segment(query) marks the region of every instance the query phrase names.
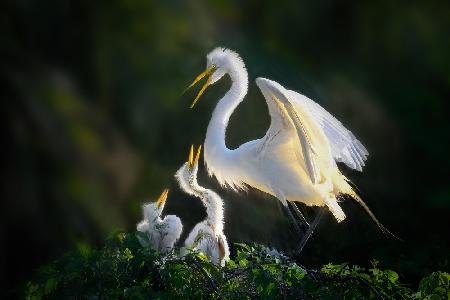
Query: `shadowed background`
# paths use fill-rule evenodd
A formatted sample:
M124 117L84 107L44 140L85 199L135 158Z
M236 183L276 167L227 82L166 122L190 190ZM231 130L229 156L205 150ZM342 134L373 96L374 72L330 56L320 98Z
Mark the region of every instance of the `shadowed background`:
M107 235L117 228L133 230L141 217L140 205L145 201L154 200L165 187L171 188L165 213L175 213L182 219L186 233L205 215L199 201L181 194L172 175L186 159L189 145L202 143L213 108L230 84L228 77L209 88L195 109L188 109L196 91L180 96L181 92L206 65L205 55L216 46L225 46L241 53L250 75L249 93L230 120L227 143L231 149L250 139L261 137L270 125L266 104L254 82L257 76L268 77L315 100L334 115L363 142L371 154L363 173L342 168L380 220L404 241L400 242L383 236L363 210L349 199L341 205L349 218L339 225L328 214L298 260L310 268L329 262L348 262L370 267L370 260L378 260L381 267L397 270L403 280L413 284L423 275L436 270L449 270L450 159L450 108L450 3L443 1L413 1L407 4L394 1L359 2L343 1L208 1L80 1L3 1L0 5L0 64L3 148L0 244L1 292L11 295L28 280L36 268L81 244L100 246ZM231 242L258 242L289 251L298 241L276 200L257 191L238 194L224 191L202 170L201 182L221 193L225 199L226 217L225 231Z

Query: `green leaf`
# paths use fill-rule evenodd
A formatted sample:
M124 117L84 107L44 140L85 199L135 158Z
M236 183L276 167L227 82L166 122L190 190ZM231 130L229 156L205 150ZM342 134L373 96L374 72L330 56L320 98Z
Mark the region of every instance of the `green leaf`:
M130 249L129 248L125 248L123 252L124 255L128 261L134 258L134 257Z
M248 264L248 260L246 259L243 259L239 260L239 266L242 267L246 267Z
M235 264L234 260L231 259L226 262L226 263L228 267L232 269L237 267L236 262Z
M398 281L399 277L397 273L393 271L389 270L385 270L387 271L384 271L384 273L387 277L390 282L392 283L396 283Z

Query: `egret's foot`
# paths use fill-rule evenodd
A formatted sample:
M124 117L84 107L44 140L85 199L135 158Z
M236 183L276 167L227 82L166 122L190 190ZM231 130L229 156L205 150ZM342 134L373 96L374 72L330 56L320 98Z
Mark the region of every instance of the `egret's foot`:
M304 235L298 247L297 248L297 254L299 254L303 249L309 239L313 233L315 229L319 223L325 212L326 208L327 207L321 207L318 212L315 218Z

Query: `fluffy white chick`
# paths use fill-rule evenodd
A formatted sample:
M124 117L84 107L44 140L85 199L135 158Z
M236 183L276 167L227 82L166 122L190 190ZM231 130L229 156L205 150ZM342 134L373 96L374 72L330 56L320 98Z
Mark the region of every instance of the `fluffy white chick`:
M197 250L203 253L215 264L224 266L229 257L229 249L227 240L223 231L224 227L224 214L223 201L219 195L213 191L200 186L197 181L198 163L201 151L201 145L198 149L195 158L193 146L191 147L188 161L178 170L175 176L182 190L187 193L201 200L206 209L207 215L206 219L196 224L188 236L185 242L185 246L181 250L182 255L186 253L187 249Z
M144 219L139 223L137 225L137 231L144 233L148 237L148 241L140 237L139 240L144 247L149 247L162 253L166 253L172 249L182 233L182 224L180 218L174 215L168 215L162 218L161 217L167 198L169 190L165 189L160 196L157 201L146 204L142 206Z

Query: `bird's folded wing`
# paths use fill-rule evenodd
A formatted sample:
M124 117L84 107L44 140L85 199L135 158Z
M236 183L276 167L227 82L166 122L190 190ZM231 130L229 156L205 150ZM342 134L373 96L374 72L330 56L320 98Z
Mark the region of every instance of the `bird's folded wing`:
M308 113L303 111L303 115L299 117L299 113L302 114L301 108L300 111L293 106L289 99L285 89L275 82L260 78L262 79L257 79L257 84L261 90L267 102L271 119L271 124L265 138L264 144L267 148L274 140L274 136L288 134L290 131L297 136L301 146L302 154L300 154L297 148L296 154L298 161L303 160L312 183L317 183L319 180L319 171L315 160L314 147L308 129L303 119L308 118Z
M361 143L353 134L353 133L344 127L341 122L334 117L317 103L305 96L290 90L286 90L289 97L293 102L296 107L304 107L310 114L313 119L320 125L330 144L332 155L336 162L342 162L351 168L361 171L369 154L365 147Z
M282 102L283 105L296 128L302 150L303 156L309 176L313 184L318 183L319 179L319 171L316 163L316 159L315 152L312 140L309 134L310 130L309 129L304 121L307 114L307 112L301 111L295 108L289 100L289 98L281 97L276 100Z

